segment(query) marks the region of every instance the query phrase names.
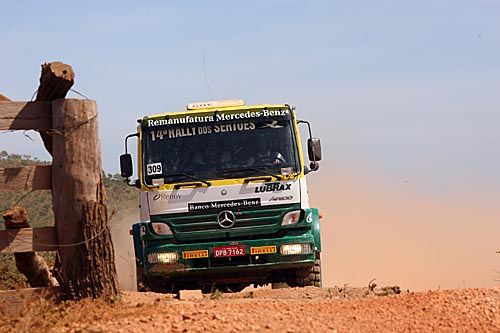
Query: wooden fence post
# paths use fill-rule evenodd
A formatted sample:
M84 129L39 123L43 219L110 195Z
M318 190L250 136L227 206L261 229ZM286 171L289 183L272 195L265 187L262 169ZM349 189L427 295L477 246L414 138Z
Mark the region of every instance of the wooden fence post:
M53 114L52 173L52 190L55 225L60 246L59 250L64 288L70 297L74 299L101 297L108 300L115 300L118 295L118 287L112 242L108 222L108 213L106 203L106 195L102 180L103 176L98 132L97 109L95 100L59 99L53 102L52 109Z
M59 62L43 63L40 79L40 84L37 91L36 101L53 101L60 98L64 98L74 83L75 73L70 65ZM39 131L46 150L52 155L52 136L44 131Z

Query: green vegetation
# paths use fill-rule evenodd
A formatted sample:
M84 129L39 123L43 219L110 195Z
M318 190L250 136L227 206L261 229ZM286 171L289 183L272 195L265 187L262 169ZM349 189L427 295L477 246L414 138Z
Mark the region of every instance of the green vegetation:
M15 263L14 256L10 254L0 254L0 289L12 289L23 288L27 287L27 281L23 275L19 273L16 267Z
M53 226L52 198L50 191L19 192L10 191L6 192L0 192L0 208L2 213L16 205L25 208L28 213L29 221L32 227ZM138 190L125 184L119 174L104 174L103 181L108 197L108 209L110 216L113 211L138 205ZM26 279L17 270L15 266L14 256L11 254L0 254L0 289L13 289L21 287L27 287ZM10 154L5 151L0 151L0 168L15 167L37 165L46 165L51 163L46 161L41 161L28 155ZM42 254L50 266L53 262L54 254L45 252L40 254ZM2 222L0 224L0 231L5 228Z
M217 289L211 293L210 298L210 299L214 300L218 300L222 298L223 296L223 292L221 292L221 291Z
M2 212L16 205L20 206L26 209L28 213L30 224L34 227L53 226L52 198L50 191L17 192L11 191L6 192L0 192L0 208ZM108 196L108 211L111 213L114 209L118 210L122 208L133 206L138 204L138 193L137 189L126 185L119 174L104 174L103 180ZM10 154L4 151L0 151L0 168L15 167L35 165L46 165L51 163L46 161L41 161L28 155ZM0 229L4 228L2 223Z

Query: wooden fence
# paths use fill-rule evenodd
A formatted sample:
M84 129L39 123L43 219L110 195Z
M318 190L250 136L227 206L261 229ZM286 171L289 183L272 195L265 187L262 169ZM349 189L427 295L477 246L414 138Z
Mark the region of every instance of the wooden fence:
M8 168L0 168L0 191L18 191L51 190L54 215L54 227L10 229L0 231L0 253L10 253L40 251L58 251L61 262L62 287L64 292L74 299L90 297L96 298L115 299L118 295L118 286L114 261L114 254L109 230L106 197L102 182L102 165L99 139L96 102L91 100L71 99L64 98L73 83L73 71L71 66L56 62L42 65L42 73L36 101L30 102L11 101L0 94L0 130L34 130L40 133L45 146L53 158L52 165L27 166Z

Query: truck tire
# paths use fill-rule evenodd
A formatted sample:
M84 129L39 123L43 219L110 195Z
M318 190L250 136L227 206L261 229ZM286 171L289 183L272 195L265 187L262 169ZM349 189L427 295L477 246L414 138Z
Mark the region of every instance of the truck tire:
M157 278L147 277L146 279L145 286L145 290L148 291L159 293L164 293L166 292L166 288L165 288L163 283L162 283L161 279Z
M146 277L145 275L143 266L137 266L136 269L136 282L137 290L138 292L142 292L147 291L147 284Z
M146 277L145 290L148 291L159 293L170 293L174 294L178 293L179 289L180 288L176 285L171 283L171 282L160 277Z
M321 269L321 263L320 259L316 259L314 265L312 266L298 268L292 271L288 284L292 287L302 287L311 286L320 287L322 286Z
M271 284L271 288L274 289L282 289L291 287L286 283L284 282L274 282L272 283Z

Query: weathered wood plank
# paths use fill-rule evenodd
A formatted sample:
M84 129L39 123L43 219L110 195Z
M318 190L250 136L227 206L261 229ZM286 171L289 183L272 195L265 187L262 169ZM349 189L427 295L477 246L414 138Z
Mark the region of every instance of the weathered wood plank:
M52 102L24 102L0 101L0 130L48 130L52 128Z
M45 190L51 189L51 165L41 165L39 166L30 166L6 168L0 168L0 191L7 191L11 190L18 191Z
M3 230L0 231L0 253L30 252L35 251L55 251L58 249L56 232L54 227L42 227L40 228L27 228Z
M6 290L0 291L0 311L5 315L15 316L27 311L28 307L32 301L43 299L57 303L63 301L66 297L61 287L44 287L40 288L27 288L15 290Z

